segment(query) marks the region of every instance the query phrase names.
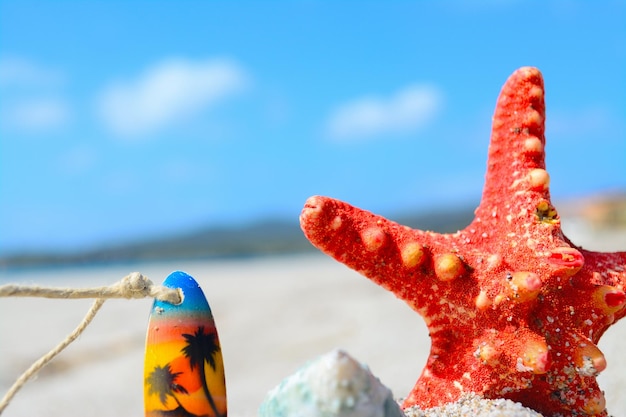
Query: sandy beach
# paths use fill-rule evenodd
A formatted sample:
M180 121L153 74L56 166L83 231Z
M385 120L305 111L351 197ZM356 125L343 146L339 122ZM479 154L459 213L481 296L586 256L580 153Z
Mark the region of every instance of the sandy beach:
M369 365L373 373L399 397L405 396L413 386L426 359L429 348L429 338L421 318L391 294L321 253L307 255L207 262L188 261L117 266L24 271L19 273L2 273L0 283L15 282L66 287L88 287L111 284L133 271L140 271L158 284L173 270L184 270L196 278L207 296L217 323L225 361L228 393L229 413L231 417L255 416L257 408L269 390L307 361L337 348L342 348L358 360ZM143 351L147 319L152 300L109 300L83 335L46 368L19 393L2 415L9 417L143 416ZM90 300L4 299L0 300L0 390L3 395L17 376L37 358L59 342L77 325L91 304ZM608 362L608 369L599 376L599 384L606 394L608 410L615 417L626 416L626 403L620 395L626 390L626 344L626 323L618 323L605 334L599 345ZM624 233L600 239L595 235L583 242L590 249L606 250L626 248ZM580 243L580 237L572 233L572 239Z

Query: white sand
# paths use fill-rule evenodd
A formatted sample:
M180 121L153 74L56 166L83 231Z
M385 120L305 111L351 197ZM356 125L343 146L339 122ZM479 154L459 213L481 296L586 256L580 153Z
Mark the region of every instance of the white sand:
M421 318L395 297L344 266L322 255L279 257L238 261L198 262L181 261L177 263L40 271L1 276L1 284L8 280L58 286L93 286L113 283L132 271L138 270L159 283L173 270L182 269L194 276L203 288L215 315L225 358L230 417L255 416L257 408L268 391L308 360L337 348L343 348L358 360L368 364L374 373L400 398L409 392L420 373L429 349L429 338ZM85 333L34 380L29 382L6 410L2 417L143 416L143 344L151 300L109 300ZM81 319L91 302L86 300L4 299L0 301L0 394L4 394L13 381L31 362L65 337ZM626 391L626 323L619 323L606 333L599 345L608 360L608 368L599 378L601 387L605 390L610 413L615 416L626 416L626 404L622 393Z

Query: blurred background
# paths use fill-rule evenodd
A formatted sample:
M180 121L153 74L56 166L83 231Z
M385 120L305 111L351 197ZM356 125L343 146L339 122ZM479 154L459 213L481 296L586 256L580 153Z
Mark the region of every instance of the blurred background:
M543 72L547 91L547 161L553 197L580 211L579 199L610 200L609 217L620 217L626 181L626 8L624 2L549 1L334 2L316 1L274 2L126 1L0 1L0 252L3 264L223 255L235 253L276 252L309 248L298 228L298 215L307 196L326 194L398 220L443 232L465 226L481 196L493 108L502 83L518 66L537 66Z

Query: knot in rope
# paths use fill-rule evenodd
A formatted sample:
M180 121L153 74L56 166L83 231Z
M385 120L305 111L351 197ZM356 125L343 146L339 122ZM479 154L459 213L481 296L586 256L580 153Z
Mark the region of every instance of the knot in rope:
M156 299L174 304L180 304L182 301L182 295L180 290L166 287L158 285L154 285L152 281L139 272L132 272L117 283L117 289L121 297L130 299L133 298L138 298L151 297Z

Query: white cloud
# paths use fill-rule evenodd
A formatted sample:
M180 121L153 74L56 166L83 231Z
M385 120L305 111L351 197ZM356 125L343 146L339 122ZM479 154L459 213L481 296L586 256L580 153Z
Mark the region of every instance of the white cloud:
M333 112L328 123L328 129L330 136L336 139L357 139L391 133L404 133L417 130L425 125L435 117L441 106L442 100L440 92L432 86L420 85L411 85L399 91L390 98L366 97L358 99L340 106Z
M0 61L0 86L5 87L45 87L56 86L62 83L63 79L62 75L57 71L42 67L26 59L14 57L3 57Z
M195 112L212 105L225 98L242 90L246 84L246 77L243 70L234 62L225 60L212 60L197 62L179 59L173 59L161 62L150 68L136 80L129 82L116 82L106 87L99 97L98 104L99 115L108 127L117 134L124 136L139 136L148 134L167 126Z
M11 129L16 129L25 132L31 132L40 131L62 127L70 120L70 110L68 105L64 100L57 98L37 98L17 101L7 104L3 104L0 110L0 119L4 127Z
M0 93L2 97L0 104L0 122L3 130L25 133L39 133L64 126L70 121L71 109L69 104L60 90L65 80L60 72L40 65L30 60L18 57L5 57L0 58Z

